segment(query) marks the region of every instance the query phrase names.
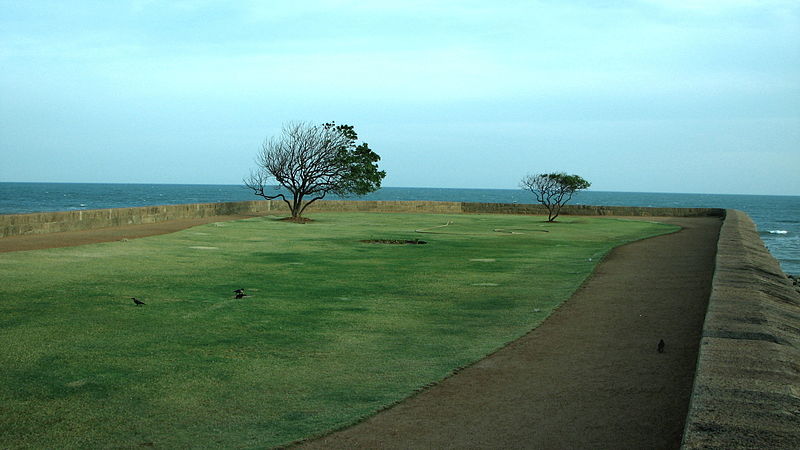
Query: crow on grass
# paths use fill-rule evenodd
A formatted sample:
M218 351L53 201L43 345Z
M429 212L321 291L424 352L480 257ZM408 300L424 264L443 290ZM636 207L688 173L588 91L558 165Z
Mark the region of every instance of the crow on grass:
M142 301L134 297L131 298L136 306L144 305L146 304Z
M658 342L657 350L659 353L663 353L664 352L665 344L664 340L662 339Z
M244 291L243 289L237 289L233 291L235 294L235 299L241 299L247 296Z

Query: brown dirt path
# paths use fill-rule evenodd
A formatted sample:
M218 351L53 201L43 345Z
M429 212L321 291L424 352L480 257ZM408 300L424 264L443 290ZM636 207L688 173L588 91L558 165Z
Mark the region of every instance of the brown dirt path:
M53 233L10 236L0 238L0 252L20 251L75 246L96 243L138 238L169 233L204 224L253 217L251 216L213 216L203 218L181 219L155 223L133 225L86 230Z
M684 226L683 231L626 245L613 250L576 294L535 330L501 350L422 393L352 427L304 444L309 448L653 448L679 448L688 406L704 316L710 292L721 218L670 218L657 220ZM659 338L667 343L663 355L656 351Z

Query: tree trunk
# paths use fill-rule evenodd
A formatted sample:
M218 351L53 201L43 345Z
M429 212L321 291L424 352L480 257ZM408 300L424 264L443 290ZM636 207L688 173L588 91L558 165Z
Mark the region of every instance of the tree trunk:
M558 206L559 205L548 203L550 202L542 202L547 209L548 211L548 222L554 222L556 217L559 215Z
M293 199L293 203L291 206L291 216L294 220L300 217L302 210L302 197L294 197Z

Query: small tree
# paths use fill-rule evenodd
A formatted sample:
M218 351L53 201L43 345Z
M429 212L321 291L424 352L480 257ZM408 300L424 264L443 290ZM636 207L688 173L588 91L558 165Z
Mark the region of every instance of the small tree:
M565 173L551 173L549 174L526 175L520 183L520 187L524 189L529 190L533 193L537 201L546 207L548 211L548 222L554 222L560 212L561 207L571 199L574 193L580 190L587 189L591 184L580 176L576 175L568 175Z
M337 125L332 122L319 126L306 123L292 123L284 125L280 136L266 139L256 158L257 167L244 181L245 186L253 190L254 194L270 200L280 198L288 205L293 219L297 220L308 206L331 192L343 197L353 194L362 195L379 189L386 172L378 170L377 162L381 159L365 142L356 146L357 134L351 125ZM290 200L281 191L270 195L269 188L279 190L282 186L292 195ZM280 186L271 186L267 184L273 178Z

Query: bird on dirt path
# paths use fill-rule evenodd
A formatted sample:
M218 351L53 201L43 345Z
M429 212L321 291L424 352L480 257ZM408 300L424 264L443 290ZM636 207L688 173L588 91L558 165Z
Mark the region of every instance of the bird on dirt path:
M665 343L663 339L661 339L658 344L657 349L657 350L659 353L663 353L664 351Z
M136 306L145 305L145 303L138 299L134 297L131 298Z

